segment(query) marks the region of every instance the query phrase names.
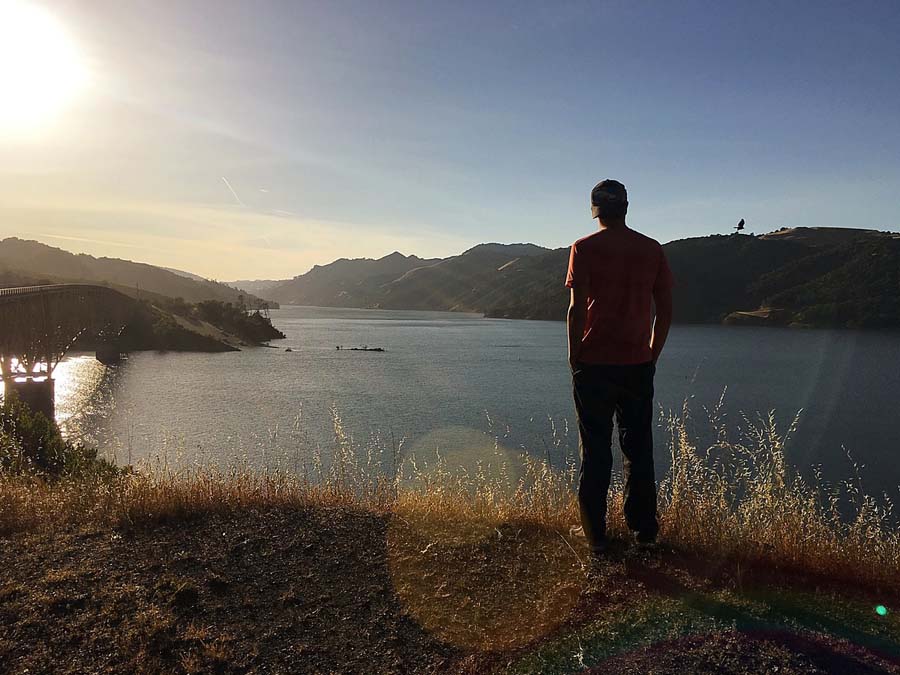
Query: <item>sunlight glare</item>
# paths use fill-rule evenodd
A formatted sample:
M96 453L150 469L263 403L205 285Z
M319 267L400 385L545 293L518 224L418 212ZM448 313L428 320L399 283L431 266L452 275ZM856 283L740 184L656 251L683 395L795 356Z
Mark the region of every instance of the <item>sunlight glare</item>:
M59 21L42 7L19 0L0 0L0 137L18 137L38 130L55 117L84 85L87 79L87 70L77 48Z

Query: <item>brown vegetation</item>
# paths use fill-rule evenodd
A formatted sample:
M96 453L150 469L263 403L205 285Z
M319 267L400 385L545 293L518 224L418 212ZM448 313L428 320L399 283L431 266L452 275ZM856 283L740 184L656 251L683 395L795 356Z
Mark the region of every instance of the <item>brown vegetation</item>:
M0 662L14 664L13 671L221 672L572 672L606 664L613 672L682 671L753 672L780 664L783 672L900 672L900 625L892 611L900 604L900 540L886 505L851 491L842 496L803 483L784 464L784 439L770 418L759 419L736 441L720 428L716 445L701 453L692 445L685 416L669 420L674 471L661 484L662 546L649 554L626 546L618 489L611 496L613 551L601 565L590 566L584 544L567 536L576 514L571 488L573 466L557 471L538 459L523 457L517 467L500 451L473 470L459 473L444 460L427 467L419 458L399 465L400 448L378 456L352 445L335 418L335 457L327 466L318 456L300 471L147 470L120 476L53 480L16 476L0 481L0 564L8 572L0 586ZM853 517L839 517L842 498L856 502ZM884 618L873 611L878 603L891 609Z

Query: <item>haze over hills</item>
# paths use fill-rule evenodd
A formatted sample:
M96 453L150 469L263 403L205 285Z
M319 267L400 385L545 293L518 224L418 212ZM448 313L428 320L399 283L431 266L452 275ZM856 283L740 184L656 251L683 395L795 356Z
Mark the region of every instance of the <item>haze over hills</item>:
M266 292L273 287L285 283L284 280L234 280L236 281L224 282L229 286L239 290L243 290L250 293L264 298Z
M677 281L675 296L675 320L681 322L891 328L900 327L900 234L848 228L787 228L764 235L712 235L669 242L664 248ZM427 260L395 253L380 259L339 260L284 282L268 285L264 296L286 304L372 308L471 311L497 317L524 319L564 319L568 295L563 283L569 248L549 249L530 244L484 244L447 259Z
M0 239L0 286L34 285L50 283L81 282L108 284L133 295L137 291L183 299L190 303L210 300L237 303L241 294L249 305L260 299L226 285L184 272L170 270L147 264L112 258L97 258L84 254L76 254L35 241L14 238Z

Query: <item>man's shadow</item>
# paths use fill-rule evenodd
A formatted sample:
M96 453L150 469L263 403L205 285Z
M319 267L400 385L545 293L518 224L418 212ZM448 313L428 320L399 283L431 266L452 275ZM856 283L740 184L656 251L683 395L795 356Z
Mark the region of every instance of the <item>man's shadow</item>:
M698 570L703 564L698 560L691 561L676 555L672 561L661 557L661 552L640 554L629 551L619 551L613 554L624 567L624 574L658 596L675 600L685 607L752 638L778 643L793 652L803 654L827 672L883 672L857 659L861 651L893 665L900 666L900 639L894 640L859 629L850 617L843 621L815 607L812 603L797 599L797 593L755 581L748 589L734 589L725 584L719 569L706 567L706 572ZM682 572L701 580L702 589L689 587L679 580L676 572ZM735 592L735 603L724 601L714 597L713 592L727 588ZM753 614L739 605L741 598L763 608ZM667 642L646 648L649 656L652 652L675 647ZM841 641L828 640L829 635Z

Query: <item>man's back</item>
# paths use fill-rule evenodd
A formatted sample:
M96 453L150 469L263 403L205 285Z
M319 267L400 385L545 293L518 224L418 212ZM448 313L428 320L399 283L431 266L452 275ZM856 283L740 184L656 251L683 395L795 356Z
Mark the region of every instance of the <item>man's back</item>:
M566 285L572 289L567 317L569 362L573 378L573 392L578 421L581 456L578 495L582 531L596 557L606 551L606 512L612 465L611 440L615 422L619 431L619 441L624 457L624 512L626 523L640 545L654 543L658 530L652 433L655 366L665 343L671 320L671 273L659 243L626 227L628 203L626 187L618 181L608 179L597 184L591 192L591 213L599 222L599 231L576 242L571 249ZM655 299L658 309L657 321L652 322L652 305Z
M672 276L659 242L624 226L601 230L579 240L571 247L566 286L586 290L588 299L587 317L579 357L580 362L598 364L632 364L645 363L651 360L652 301L654 293L672 287Z

